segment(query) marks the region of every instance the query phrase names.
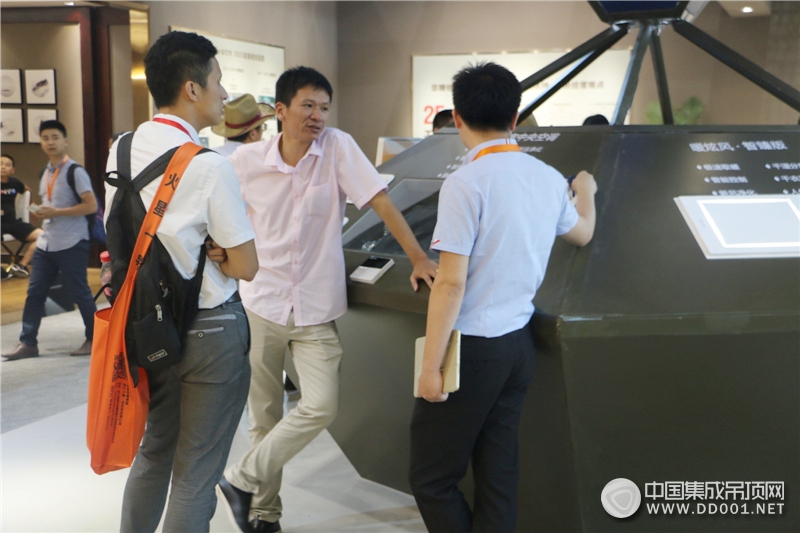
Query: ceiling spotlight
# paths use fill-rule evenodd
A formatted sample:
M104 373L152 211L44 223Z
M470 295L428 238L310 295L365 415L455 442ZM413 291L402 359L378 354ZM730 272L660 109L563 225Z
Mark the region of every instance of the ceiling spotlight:
M749 6L745 6L740 10L744 13L751 13L753 12L753 8Z

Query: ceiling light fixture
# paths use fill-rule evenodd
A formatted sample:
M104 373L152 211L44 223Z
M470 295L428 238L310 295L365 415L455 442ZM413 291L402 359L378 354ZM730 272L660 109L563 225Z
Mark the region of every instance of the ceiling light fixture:
M740 10L744 13L751 13L753 12L753 8L749 6L745 6Z

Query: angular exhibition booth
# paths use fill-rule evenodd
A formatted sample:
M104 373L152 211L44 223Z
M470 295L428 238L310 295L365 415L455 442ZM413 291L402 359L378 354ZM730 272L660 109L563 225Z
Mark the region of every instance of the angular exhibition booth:
M667 27L799 112L800 92L690 24L702 2L589 2L609 28L521 82L524 91L565 69L565 73L519 113L521 121L630 31L638 32L611 126L519 128L513 133L521 148L569 177L586 168L597 180L597 226L592 243L580 249L556 239L531 323L537 343L536 372L529 390L520 429L519 531L558 532L645 531L800 532L800 126L675 126L659 36ZM396 265L372 286L348 281L349 312L337 321L344 350L340 416L329 430L363 477L407 492L415 339L425 334L428 287L414 293L409 286L410 262L375 214L348 208L343 240L348 275L372 255L394 259ZM441 183L460 164L466 151L454 129L443 129L378 167L394 177L389 193L425 249L430 245ZM624 126L647 49L651 51L663 121L663 126ZM461 488L470 493L469 475Z
M556 239L543 285L535 298L536 374L530 387L520 429L519 531L799 531L800 527L800 161L800 130L796 127L703 127L592 126L577 128L520 128L514 133L522 149L569 176L587 168L597 179L597 229L590 245L580 249ZM414 293L409 285L410 263L374 213L348 208L343 237L348 274L372 255L394 258L396 265L373 285L348 282L349 312L337 321L345 354L342 367L340 415L329 430L362 476L408 493L409 429L412 405L414 339L425 334L428 287ZM395 175L389 193L426 249L435 220L438 189L466 152L453 128L436 133L380 167L381 172ZM632 480L641 490L641 508L630 518L614 518L603 509L600 492L617 477ZM720 493L677 499L657 495L667 482L702 482L704 488L721 481ZM646 505L675 503L690 503L688 514L651 512ZM756 489L766 482L782 482L782 492L775 488L761 500ZM740 481L748 490L745 495L734 491Z

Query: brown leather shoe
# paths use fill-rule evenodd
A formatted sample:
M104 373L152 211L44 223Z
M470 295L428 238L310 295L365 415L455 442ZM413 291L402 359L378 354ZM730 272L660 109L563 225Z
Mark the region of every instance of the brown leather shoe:
M91 355L92 347L92 340L86 340L77 350L70 352L70 356L80 356Z
M37 346L31 346L24 343L19 343L14 352L7 354L3 354L2 356L6 361L10 361L27 358L35 357L39 357L39 351Z

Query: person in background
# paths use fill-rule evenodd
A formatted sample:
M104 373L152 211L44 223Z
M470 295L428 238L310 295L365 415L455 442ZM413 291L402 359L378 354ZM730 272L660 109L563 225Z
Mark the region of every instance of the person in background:
M452 127L453 123L452 110L450 109L444 109L436 114L432 122L432 133L434 133L440 129L447 127Z
M350 196L357 208L372 207L401 245L413 265L411 284L416 291L419 278L431 285L437 265L428 258L403 217L386 193L387 185L350 135L326 126L333 93L330 83L318 70L300 66L284 72L276 83L276 116L283 126L282 133L266 142L241 146L229 157L239 178L251 223L255 229L260 268L254 280L239 286L252 330L251 366L253 370L248 401L251 447L242 459L227 468L218 486L240 531L279 532L282 504L279 496L282 467L334 420L338 408L339 374L342 351L334 320L347 311L346 278L341 232L346 197ZM296 407L283 417L283 382L284 359L287 347L291 350L302 396Z
M468 152L461 167L447 177L440 191L438 218L430 248L440 253L440 266L429 300L423 363L411 425L410 484L426 526L431 533L512 533L516 526L518 463L518 425L527 387L533 375L534 347L530 320L534 311L533 298L543 278L556 235L575 245L587 245L593 234L595 222L594 195L597 187L591 174L580 172L571 185L577 193L577 207L570 204L566 180L558 171L520 150L512 136L516 123L521 96L521 85L510 71L491 62L461 69L453 81L454 123ZM462 331L460 389L448 395L444 393L441 365L452 330ZM470 462L474 473L475 499L471 508L456 484L465 476Z
M15 160L9 154L1 154L0 159L0 181L2 185L2 205L2 215L0 219L3 234L9 234L22 243L35 243L43 231L22 220L16 212L15 204L17 196L31 190L14 176L15 168ZM7 273L15 277L28 277L29 273L27 267L30 263L36 249L36 245L29 245L19 262L14 263L8 268Z
M588 117L585 119L582 125L609 125L609 121L604 115L600 114L596 114Z
M98 206L89 175L82 167L77 166L74 172L75 193L68 183L68 174L71 166L78 164L67 155L68 141L66 127L57 120L41 121L39 131L41 148L50 160L41 177L39 193L44 204L31 209L31 214L44 221L31 263L32 271L23 312L20 342L14 352L1 356L7 361L39 356L37 338L48 293L60 272L62 282L79 309L85 326L85 340L81 347L69 354L75 356L90 355L93 335L95 304L87 279L89 240L89 230L86 216L97 212ZM76 191L81 201L75 198Z
M215 149L221 155L228 156L240 146L260 141L263 133L263 128L267 120L275 116L275 111L273 107L264 103L257 103L254 97L249 94L245 94L225 104L224 110L224 120L211 128L212 132L226 138L225 144Z
M153 533L163 517L163 532L207 532L217 504L214 487L222 473L245 404L250 378L248 355L249 329L237 288L237 279L252 280L258 267L252 229L247 219L236 175L229 161L215 152L199 153L188 165L156 233L177 270L187 280L195 275L201 249L211 246L207 257L215 262L205 266L199 298L199 311L187 335L181 360L175 366L148 372L150 399L146 431L130 471L124 492L120 530L124 533ZM132 133L131 172L134 177L165 152L188 142L199 144L198 130L219 123L227 94L221 83L222 72L216 59L217 50L208 39L193 33L174 31L160 37L144 58L146 81L159 113ZM139 192L145 205L150 205L162 181L157 178ZM106 185L106 213L111 212L116 188ZM108 172L117 171L117 144L111 150L107 167Z

